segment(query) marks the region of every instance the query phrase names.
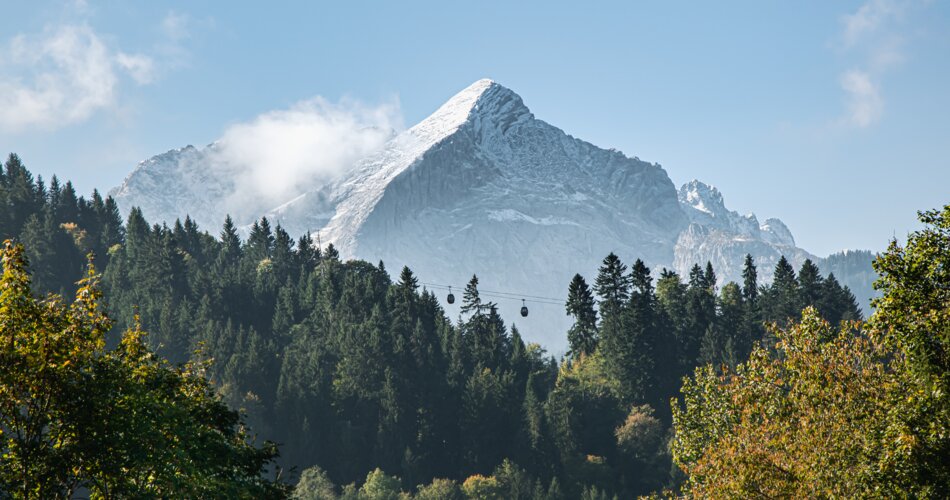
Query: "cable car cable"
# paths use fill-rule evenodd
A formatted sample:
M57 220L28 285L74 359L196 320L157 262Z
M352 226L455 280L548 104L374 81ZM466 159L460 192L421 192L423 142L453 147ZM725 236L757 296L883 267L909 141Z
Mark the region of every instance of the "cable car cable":
M511 296L515 298L521 298L536 299L542 301L548 301L558 303L564 303L563 299L525 294L510 292L487 290L479 289L479 294L490 295L498 295ZM454 285L445 285L432 283L420 282L423 285L445 289L451 288Z
M522 317L526 317L528 312L526 302L546 305L563 306L564 302L562 300L549 297L530 295L488 290L479 290L479 295L500 300L522 300L522 307L520 311ZM445 301L449 304L454 304L455 300L455 296L452 292L453 285L448 285L424 282L420 282L421 285L437 289L448 290L448 294Z

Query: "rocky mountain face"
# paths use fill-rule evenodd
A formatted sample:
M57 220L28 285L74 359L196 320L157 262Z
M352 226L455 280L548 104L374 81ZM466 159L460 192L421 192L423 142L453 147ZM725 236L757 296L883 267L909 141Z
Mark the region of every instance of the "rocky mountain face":
M139 205L150 221L169 221L189 214L202 226L214 232L229 211L241 225L265 215L295 235L310 231L324 244L333 243L344 257L384 262L391 273L408 264L425 283L461 287L477 272L483 290L563 299L572 274L580 272L592 282L600 261L611 251L630 263L638 257L654 268L671 267L684 275L694 263L713 262L722 283L740 279L744 255L754 255L762 278L768 280L779 257L784 255L797 267L812 255L796 246L790 230L778 219L759 220L726 209L722 194L697 180L676 189L663 167L597 147L534 117L516 93L490 80L480 80L457 94L425 120L396 136L382 149L335 178L303 189L301 194L277 207L233 206L221 202L237 199L227 166L212 163L214 144L200 151L191 147L168 152L141 163L113 194L124 211ZM505 318L515 318L522 335L557 352L563 351L568 320L561 305L528 302L534 313L527 318L519 317L520 300L495 296ZM450 315L458 314L458 302L446 308Z
M183 148L172 150L139 163L121 185L110 192L126 215L133 206L141 208L149 221L173 223L175 219L190 216L203 227L209 229L220 227L226 215L222 201L230 198L235 190L234 178L225 166L213 160L214 144L200 150L190 145Z
M770 282L775 265L783 255L797 268L807 259L817 262L817 257L797 247L790 231L779 219L771 218L760 224L754 214L741 215L726 208L721 194L716 188L695 180L681 186L678 195L679 201L690 222L689 226L679 234L675 248L673 266L682 275L695 263L712 262L722 283L730 281L740 282L745 255L750 254L755 257L760 278Z

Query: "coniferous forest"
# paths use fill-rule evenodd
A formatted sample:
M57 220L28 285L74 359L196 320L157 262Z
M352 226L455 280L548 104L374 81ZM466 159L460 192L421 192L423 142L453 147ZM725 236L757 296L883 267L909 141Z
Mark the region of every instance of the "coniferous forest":
M711 265L698 262L686 277L665 269L650 269L634 256L606 255L596 276L576 276L564 289L570 351L559 360L522 337L480 292L477 275L464 288L461 317L447 318L439 297L422 286L409 268L387 269L384 262L343 261L331 244L321 249L306 235L292 235L265 219L257 220L244 240L230 218L218 229L200 228L188 218L171 226L151 224L135 209L124 220L112 198L78 196L71 183L35 178L15 155L9 155L0 178L0 239L7 239L0 304L1 371L0 412L0 497L36 498L88 493L103 498L189 496L332 498L629 498L642 495L829 497L878 496L946 497L950 491L950 346L950 207L920 214L924 227L901 248L896 242L875 262L881 296L867 322L849 289L808 260L798 270L781 258L769 285L758 281L756 263L747 256L742 283L721 283Z

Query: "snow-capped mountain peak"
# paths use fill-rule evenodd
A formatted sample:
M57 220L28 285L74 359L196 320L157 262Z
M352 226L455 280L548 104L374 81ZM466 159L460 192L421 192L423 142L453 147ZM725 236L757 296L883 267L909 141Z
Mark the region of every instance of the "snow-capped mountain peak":
M175 219L190 215L204 226L213 228L223 221L223 213L217 218L219 201L233 192L234 184L233 174L225 166L211 160L216 146L212 144L200 149L191 145L173 149L140 162L119 186L111 190L109 194L115 198L123 212L127 213L134 206L139 207L150 221L173 223ZM214 218L207 218L206 214L216 214Z
M721 217L728 212L725 207L722 195L715 187L695 179L681 186L678 192L678 198L681 204L691 207L697 210L708 214L712 217Z
M686 275L694 263L712 262L722 282L740 279L745 254L754 255L762 281L768 281L776 261L784 254L796 267L812 255L794 246L792 234L779 219L768 219L761 226L753 214L743 216L727 208L721 191L696 179L676 189L663 167L576 138L535 117L515 92L486 78L460 91L422 121L392 138L384 147L333 178L302 187L302 194L266 207L248 205L238 222L245 224L264 215L294 235L319 232L322 244L333 243L344 258L382 259L391 270L408 264L423 281L462 285L476 272L486 289L548 297L560 297L575 272L593 279L602 258L612 251L627 261L639 258L657 270L665 266ZM213 163L213 145L203 149L185 148L160 155L140 164L115 193L122 211L140 205L148 219L160 223L190 214L212 233L223 218L219 201L239 199L233 174ZM556 351L563 348L567 317L556 307L518 325L527 339L541 341ZM501 300L504 317L519 317L520 300ZM446 306L450 315L457 314L456 306Z
M760 230L759 224L754 214L743 216L726 208L721 192L715 187L697 180L693 180L681 186L678 192L678 201L691 222L719 230L723 230L744 237L756 237Z
M723 281L739 280L745 255L752 254L759 265L759 276L765 281L769 281L775 264L781 256L785 256L797 265L809 258L816 261L816 257L796 247L791 232L780 219L770 218L760 225L754 214L742 215L727 208L719 190L698 180L693 180L681 186L678 192L678 201L691 224L679 235L675 249L674 267L681 272L695 263L710 261Z
M426 142L431 142L454 132L464 124L473 122L496 125L505 131L513 124L534 117L517 94L509 89L489 79L481 79L459 92L447 101L431 115L418 124L409 129L408 133Z

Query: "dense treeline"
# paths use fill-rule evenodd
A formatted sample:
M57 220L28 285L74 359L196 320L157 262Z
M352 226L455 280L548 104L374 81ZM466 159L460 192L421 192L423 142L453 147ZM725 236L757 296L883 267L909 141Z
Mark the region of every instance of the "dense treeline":
M55 176L47 187L42 178L34 178L16 155L10 154L0 175L0 240L15 238L25 244L31 264L34 290L54 292L70 297L76 289L76 281L83 276L87 253L92 252L98 256L97 263L100 268L108 263L108 248L123 241L123 224L117 205L111 197L104 199L96 190L89 200L77 194L70 181L62 185Z
M765 323L790 324L807 305L831 323L862 319L852 294L831 275L824 277L809 260L797 272L783 257L769 286L758 283L754 261L747 257L742 283L719 284L712 265L696 266L684 277L665 269L656 274L637 259L629 268L616 254L607 256L592 283L577 275L567 287L566 311L575 321L568 334L570 353L557 361L536 344L526 344L513 326L506 325L494 304L479 296L476 276L466 286L461 317L450 321L435 295L424 289L405 267L393 281L382 262L342 261L333 247L317 248L307 234L296 239L265 219L256 222L243 242L230 218L216 237L200 230L190 219L169 226L151 225L134 209L123 224L113 200L94 194L88 201L54 179L48 188L11 155L0 178L0 235L24 241L34 270L34 289L70 293L90 250L104 271L103 283L118 330L134 326L137 316L157 353L174 362L210 358L209 376L229 405L243 410L256 433L281 443L282 462L305 470L300 489L358 496L358 487L410 491L431 494L505 498L630 496L673 486L683 479L671 460L671 397L677 397L682 379L702 364L734 368L758 349L774 351L778 337Z

